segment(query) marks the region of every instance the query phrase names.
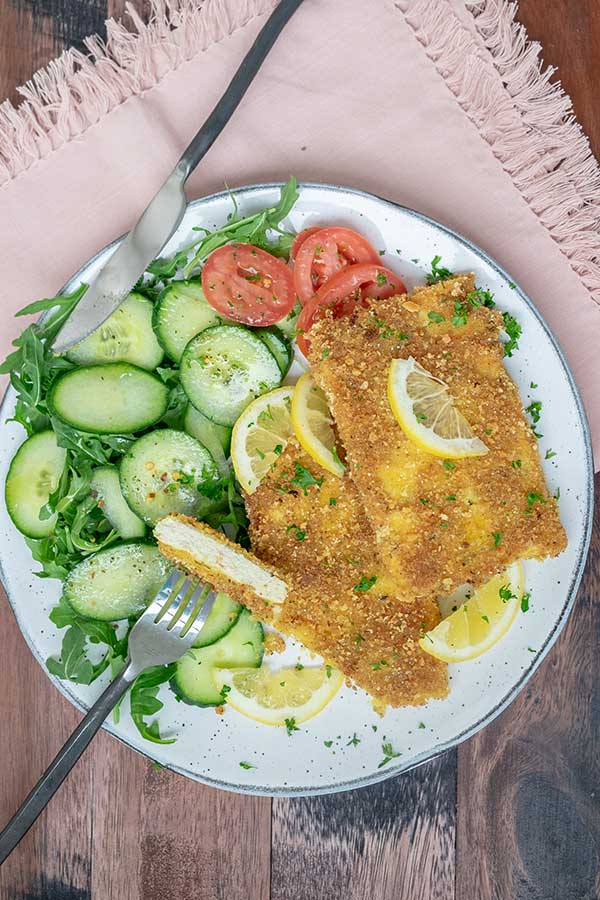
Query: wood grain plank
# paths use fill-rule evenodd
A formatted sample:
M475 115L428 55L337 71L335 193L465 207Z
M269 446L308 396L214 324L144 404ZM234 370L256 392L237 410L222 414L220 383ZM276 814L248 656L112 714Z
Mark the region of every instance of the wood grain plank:
M600 723L600 613L597 602L600 585L600 522L596 511L593 544L580 594L565 631L526 689L498 720L459 750L457 853L457 898L536 900L589 900L600 896L600 808L597 794L600 777L598 736ZM560 67L557 75L572 98L577 117L590 139L592 149L600 156L600 118L597 111L597 86L600 73L600 7L596 0L557 0L550 4L542 0L520 0L519 18L527 27L530 37L542 41L545 61ZM596 504L600 503L600 475L596 479Z
M92 858L92 898L117 898L121 900L177 900L188 896L198 900L227 900L244 897L269 900L271 803L269 799L236 796L199 785L166 770L157 770L148 760L103 734L94 748L94 804ZM121 865L110 865L117 845Z
M452 751L407 774L358 791L313 798L277 799L273 801L272 874L271 900L364 900L368 898L379 900L454 900L455 800L456 753Z
M589 561L575 609L563 634L526 689L499 719L460 749L459 753L457 867L457 897L484 900L509 897L521 900L590 900L600 895L600 807L598 789L600 782L600 685L598 661L600 657L600 611L597 600L600 577L600 512L597 505L594 537ZM600 504L600 480L597 480L596 503Z
M52 21L42 15L35 19L32 10L20 3L15 5L9 0L1 0L0 5L0 102L7 97L16 104L20 101L15 87L26 82L32 74L60 52L61 46L55 35Z
M52 685L31 654L18 628L3 592L0 591L0 631L3 651L0 655L0 678L3 688L0 692L0 757L4 774L0 779L0 828L7 821L79 721L80 716ZM93 758L86 754L64 785L56 799L41 816L38 822L0 869L0 899L10 900L88 900L90 884L93 799L90 792Z

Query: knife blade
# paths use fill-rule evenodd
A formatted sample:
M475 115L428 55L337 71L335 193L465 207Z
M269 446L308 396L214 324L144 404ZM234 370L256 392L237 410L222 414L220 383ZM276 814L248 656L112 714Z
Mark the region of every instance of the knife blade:
M136 224L102 268L54 339L52 351L61 354L96 330L119 306L172 236L181 222L187 206L187 199L184 188L187 179L222 131L236 109L281 31L303 0L282 0L271 14L235 73L227 89L185 151L174 169L149 204Z

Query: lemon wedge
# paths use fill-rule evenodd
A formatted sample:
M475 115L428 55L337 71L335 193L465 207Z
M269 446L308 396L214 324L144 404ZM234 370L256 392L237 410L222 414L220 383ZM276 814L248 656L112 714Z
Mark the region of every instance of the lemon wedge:
M232 432L231 447L231 459L236 476L246 493L253 493L263 478L282 452L293 432L290 417L293 387L281 387L258 397L247 407L236 422Z
M329 472L340 477L345 473L345 467L338 455L332 417L323 391L318 387L311 374L307 372L297 381L292 400L291 419L294 432L303 449L320 465Z
M315 716L331 701L341 686L343 679L342 672L329 666L294 667L275 669L263 668L215 669L212 674L218 690L228 687L226 694L227 704L243 715L260 723L277 726L287 725L288 729Z
M422 449L436 456L447 458L459 458L486 454L489 448L475 436L467 420L457 409L445 383L428 372L411 357L407 359L394 359L390 366L388 381L388 399L395 418L409 439Z
M493 578L477 590L464 592L460 599L455 595L440 602L441 611L450 613L434 629L425 633L419 642L422 649L429 654L445 662L454 663L473 659L483 654L498 642L509 629L517 616L523 593L523 572L521 564L517 562L508 567L505 572ZM451 609L446 608L451 604Z

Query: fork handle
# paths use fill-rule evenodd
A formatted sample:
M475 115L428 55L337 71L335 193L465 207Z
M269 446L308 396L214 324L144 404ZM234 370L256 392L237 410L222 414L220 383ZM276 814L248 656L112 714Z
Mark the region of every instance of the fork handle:
M127 664L122 671L109 685L92 707L31 791L16 813L0 833L0 866L33 824L60 786L91 741L108 715L129 687L133 679L127 674L129 668Z

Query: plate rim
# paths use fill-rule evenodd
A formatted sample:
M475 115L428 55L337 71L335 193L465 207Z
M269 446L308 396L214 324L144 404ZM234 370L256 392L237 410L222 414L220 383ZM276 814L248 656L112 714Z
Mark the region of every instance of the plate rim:
M288 797L318 796L343 792L373 785L410 771L458 746L493 722L519 694L544 660L563 630L574 605L587 561L593 526L594 498L594 468L590 428L584 405L570 365L559 343L546 321L533 302L515 279L491 256L474 242L433 218L412 208L362 189L321 182L298 182L298 189L313 189L354 195L381 203L393 210L399 210L434 227L476 254L500 276L515 285L515 292L537 320L557 354L573 395L584 438L586 473L586 504L583 536L578 549L577 564L566 592L566 598L552 630L526 670L515 684L493 708L470 727L465 729L452 739L438 745L433 752L423 751L404 763L399 763L382 772L376 772L346 781L327 785L280 788L276 789L224 781L195 773L149 752L133 745L127 736L118 733L111 722L106 720L101 727L130 749L176 773L208 786L231 792L253 796ZM49 672L17 610L9 589L0 552L0 578L17 625L31 652L50 681L70 703L85 714L89 709L70 689L68 684ZM280 189L285 182L267 182L252 184L215 192L187 202L186 211L210 202L241 194L248 196L254 193ZM89 258L65 283L58 293L64 293L98 257L120 244L126 235L120 235ZM14 391L9 383L0 404L0 415L4 414L6 404Z

